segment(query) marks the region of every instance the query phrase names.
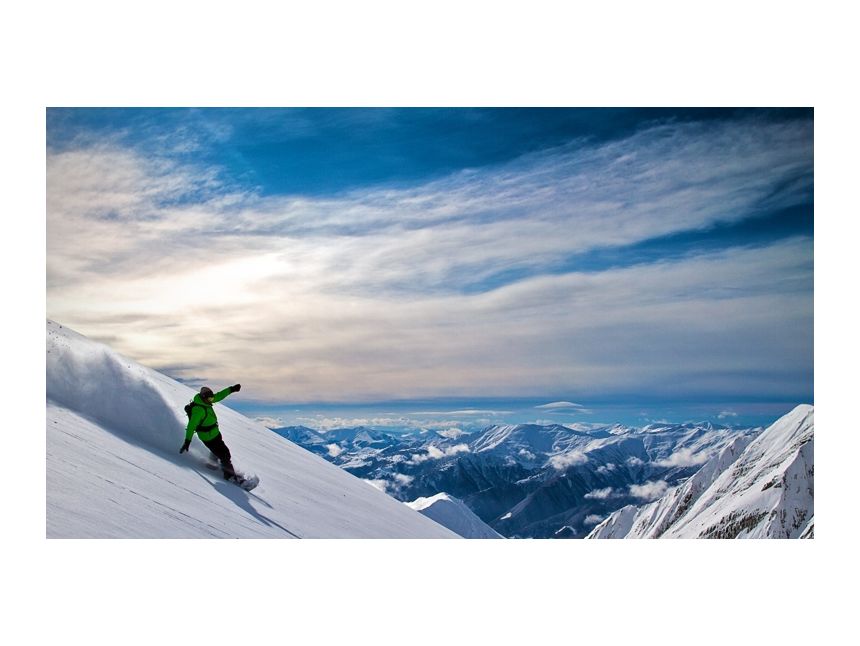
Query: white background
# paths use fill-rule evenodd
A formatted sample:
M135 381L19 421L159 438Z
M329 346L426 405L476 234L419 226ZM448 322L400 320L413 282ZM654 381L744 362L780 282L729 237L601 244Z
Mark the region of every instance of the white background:
M856 170L856 21L824 2L607 2L579 6L572 2L405 2L155 2L36 2L4 8L0 26L3 67L3 314L4 485L2 610L7 643L50 643L71 640L95 644L207 643L370 644L633 642L638 644L833 643L853 622L854 595L839 589L857 582L856 387ZM810 541L684 542L482 541L468 542L342 541L46 541L45 537L44 327L45 226L45 106L128 106L814 106L816 135L816 395L819 475L817 539Z

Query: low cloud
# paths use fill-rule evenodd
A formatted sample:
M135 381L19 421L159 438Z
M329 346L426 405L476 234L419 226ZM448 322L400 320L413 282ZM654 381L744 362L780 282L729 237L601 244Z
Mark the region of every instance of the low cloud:
M408 486L415 479L411 476L400 474L394 474L390 480L384 479L364 479L362 480L384 493L391 495L399 492L404 487Z
M393 477L394 481L401 487L409 486L414 480L415 477L404 474L394 474Z
M629 491L631 496L638 498L644 501L651 501L661 497L665 494L668 488L668 483L662 479L655 481L649 481L641 485L634 484L629 486Z
M285 426L285 421L281 418L276 418L264 416L260 417L255 417L254 420L266 427L270 429L280 428Z
M340 445L333 443L326 445L328 451L329 457L336 457L342 453L344 449Z
M676 451L667 458L653 462L656 466L665 467L683 467L700 465L707 461L708 457L707 453L694 453L692 449L687 448L683 448Z
M454 456L460 453L466 453L470 452L470 447L464 443L449 447L442 448L432 445L427 448L427 453L419 454L412 454L410 462L413 464L418 464L430 460L436 460L441 458Z
M738 417L738 413L733 411L723 411L718 414L718 419L721 419L734 418Z
M584 520L584 524L589 525L596 525L602 521L605 517L594 514L589 514Z
M627 458L626 463L629 466L640 466L644 464L645 462L639 458L634 456L630 456L632 457Z
M588 457L581 451L573 451L560 455L552 456L549 460L549 464L557 470L564 470L572 466L583 464L588 462Z
M601 466L596 469L597 472L604 475L612 472L617 469L617 465L613 463L608 463Z
M593 490L585 494L583 498L590 499L606 500L612 496L614 490L613 487L608 487L601 489Z
M389 493L389 489L392 483L389 481L381 479L364 479L362 480L380 491L384 493Z

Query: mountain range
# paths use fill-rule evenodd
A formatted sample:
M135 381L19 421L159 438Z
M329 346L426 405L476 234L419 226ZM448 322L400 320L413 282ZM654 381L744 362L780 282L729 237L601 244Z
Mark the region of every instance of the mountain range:
M704 465L730 447L751 442L763 428L737 428L709 423L653 424L641 428L618 425L579 424L575 426L527 424L490 426L477 433L452 436L427 430L399 435L361 427L320 431L304 427L285 427L272 430L371 483L404 503L444 493L461 501L485 523L504 537L553 538L582 538L614 511L654 500L693 477Z

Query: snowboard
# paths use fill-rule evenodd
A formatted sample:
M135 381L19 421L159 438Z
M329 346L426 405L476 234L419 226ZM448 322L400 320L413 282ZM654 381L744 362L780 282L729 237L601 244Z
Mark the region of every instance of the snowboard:
M248 491L254 490L259 483L259 477L255 475L247 476L236 472L237 477L226 479L226 481L230 482ZM205 465L209 470L221 471L220 463L208 461Z
M258 476L254 475L248 476L244 476L237 474L237 477L230 480L232 482L247 491L250 491L257 487L259 480Z

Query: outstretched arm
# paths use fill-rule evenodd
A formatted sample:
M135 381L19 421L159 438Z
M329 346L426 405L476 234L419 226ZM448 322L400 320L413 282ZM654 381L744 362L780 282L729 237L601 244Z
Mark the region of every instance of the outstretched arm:
M236 384L220 391L214 395L213 402L218 402L224 399L231 394L241 389L241 384Z

